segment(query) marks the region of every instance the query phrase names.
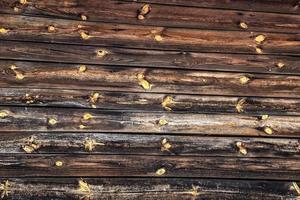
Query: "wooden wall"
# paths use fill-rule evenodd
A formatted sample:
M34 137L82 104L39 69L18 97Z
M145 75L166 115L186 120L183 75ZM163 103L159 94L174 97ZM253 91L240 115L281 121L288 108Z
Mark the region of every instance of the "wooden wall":
M300 199L300 2L296 0L83 0L0 0L0 199L43 199L47 200L70 199L163 199L167 200L184 199L271 199Z

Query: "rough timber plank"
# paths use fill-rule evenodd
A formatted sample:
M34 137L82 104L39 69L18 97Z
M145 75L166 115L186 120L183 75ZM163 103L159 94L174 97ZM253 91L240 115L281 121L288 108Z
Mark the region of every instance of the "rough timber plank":
M128 66L164 68L207 70L218 71L230 71L249 72L268 73L287 74L300 75L300 61L298 57L288 56L264 55L223 54L219 53L203 53L191 52L169 51L154 50L132 49L124 48L102 47L60 44L52 44L25 42L1 41L0 42L0 59L6 59L40 61L75 63L95 64L118 65ZM103 50L108 53L102 57L97 56L98 50ZM279 63L283 63L284 67L278 67Z
M271 138L229 137L210 137L188 136L154 135L121 134L97 133L22 133L15 132L11 133L2 133L0 141L0 153L25 153L26 147L30 148L33 143L38 146L30 153L37 154L51 154L55 153L64 154L72 153L73 155L78 154L112 154L135 155L141 155L145 156L149 155L190 156L216 156L239 157L248 157L273 158L300 158L299 149L300 144L298 139L275 139ZM241 142L243 148L247 150L240 152L240 148L236 145ZM91 146L87 146L88 142L91 142Z
M2 154L0 161L0 177L53 177L57 176L78 177L142 177L168 177L215 178L219 177L226 178L249 179L295 180L300 181L300 159L268 158L258 159L260 158L212 157L192 157L170 156L152 156L124 155L97 155L45 154L41 155L35 154ZM57 166L57 161L61 161L62 165Z
M257 32L221 31L174 28L168 28L153 26L130 25L111 23L100 23L70 20L10 15L1 14L0 17L0 25L3 29L0 39L10 40L31 41L38 41L56 43L85 44L96 45L110 45L119 47L148 48L188 51L219 52L222 53L239 53L266 54L295 55L300 55L300 34L284 34ZM260 35L264 35L265 40L257 44L255 38ZM49 32L49 26L53 26L54 30Z
M158 199L172 200L193 199L211 199L215 200L222 199L255 200L259 200L263 199L270 200L297 199L297 193L294 188L293 182L273 181L262 181L211 179L186 179L170 178L166 179L162 178L102 178L86 178L82 179L68 178L25 178L21 179L13 178L9 178L8 182L10 185L10 192L6 198L7 199L21 200L25 199L30 200L42 199L49 200L59 200L82 199L90 197L94 199L138 200L143 199L151 200ZM79 190L79 182L87 183L89 190ZM8 179L2 179L2 183Z
M138 0L138 2L153 3L163 4L168 5L189 6L196 7L209 8L228 9L233 10L231 9L252 11L281 13L300 14L300 9L299 2L294 0L254 0L247 2L244 0L229 0L231 1L225 0ZM132 2L132 0L119 0L124 1Z
M197 114L175 113L166 113L115 111L103 111L95 110L73 109L43 108L11 107L0 107L1 113L0 124L1 132L10 131L10 132L31 131L50 131L54 132L58 131L93 132L150 133L155 133L159 134L163 133L184 134L214 135L255 136L278 136L299 137L300 129L300 116L272 116L264 120L259 116L248 116L233 114L228 114L224 115L218 114Z
M235 113L239 112L249 114L254 114L263 115L267 114L272 115L300 115L300 99L280 98L239 97L217 96L184 95L170 94L142 93L114 92L86 90L49 89L8 88L0 88L0 105L19 106L46 107L61 107L84 108L94 108L108 110L133 110L154 111L161 112L170 109L174 111L205 113ZM172 100L166 104L167 108L165 108L162 104L168 97ZM99 94L98 98L92 101L92 100L95 95Z
M84 71L80 72L80 64L74 64L49 63L41 62L22 62L0 61L0 69L2 72L0 82L1 87L55 88L66 89L87 89L113 91L134 92L148 92L165 93L188 94L222 95L239 96L254 96L279 97L300 98L300 76L276 75L259 74L201 71L161 69L153 68L104 66L94 65L85 65Z
M138 16L139 10L146 4L135 2L123 2L111 0L88 0L84 1L70 0L60 1L62 0L33 0L24 5L8 0L2 0L0 3L0 13L20 14L60 18L65 18L81 20L82 15L86 16L88 22L89 21L112 22L170 27L180 27L206 29L227 30L244 30L238 25L242 22L247 24L247 31L279 32L290 33L300 33L300 15L294 15L254 12L226 10L201 8L177 6L150 4L150 13L146 15L144 20L138 20ZM16 8L18 9L16 13Z

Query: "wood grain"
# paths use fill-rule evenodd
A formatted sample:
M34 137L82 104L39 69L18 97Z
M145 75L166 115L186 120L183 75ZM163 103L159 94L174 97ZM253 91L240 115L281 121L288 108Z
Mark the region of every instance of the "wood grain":
M68 64L37 62L22 62L0 61L0 69L2 72L0 82L1 87L57 88L66 89L87 89L111 91L136 92L149 92L164 93L187 94L223 95L240 96L254 96L279 97L300 98L300 76L272 75L245 73L231 73L203 71L180 70L145 68L137 67L135 68L125 67L86 65L84 73L79 71L80 64ZM149 86L143 86L141 80L146 81ZM142 78L137 78L140 76L145 76Z
M300 159L268 158L261 159L253 158L209 157L193 157L161 156L105 155L78 155L66 154L56 155L18 154L3 154L0 160L0 177L7 177L14 176L21 177L52 177L56 176L79 177L129 177L127 176L136 177L170 177L211 178L221 177L224 178L249 179L295 180L300 180ZM56 161L61 161L63 166L56 166ZM157 170L163 170L162 174Z
M86 198L90 193L92 199L110 199L135 200L146 199L150 200L157 199L175 200L190 199L221 199L256 200L265 199L269 200L296 199L297 193L292 186L292 182L276 181L262 181L240 180L205 179L167 178L104 178L85 178L82 180L89 185L90 192L85 192L79 191L79 183L80 179L72 178L65 179L61 178L9 178L8 180L11 185L10 190L11 192L6 199L10 199L21 200L25 199L32 200L38 199L53 200L65 200Z
M65 18L81 20L80 16L85 15L88 21L112 22L145 25L172 27L179 27L205 29L226 30L234 30L243 31L239 24L242 22L248 25L247 31L278 32L289 33L300 33L300 15L294 15L241 11L226 10L188 7L168 5L162 5L150 4L151 9L150 13L146 15L144 20L139 20L138 17L139 10L146 4L137 2L129 2L110 0L101 1L93 0L82 1L70 0L65 1L55 0L33 0L24 5L8 0L2 0L0 4L0 12L5 13L51 17L60 18ZM15 8L18 8L17 13Z
M2 41L0 43L0 59L6 59L55 62L95 64L116 65L127 66L165 68L184 69L206 70L215 71L228 71L251 72L266 73L283 74L300 75L300 62L298 57L288 56L264 55L223 54L219 53L203 53L191 52L169 51L135 49L106 47L100 47L76 45L60 44L53 44L25 42ZM104 50L109 53L102 57L97 56L98 50ZM283 67L278 67L278 63L284 63Z
M0 27L9 31L0 35L0 39L22 41L38 41L54 43L82 44L99 45L109 45L119 47L125 47L157 49L188 51L216 52L225 53L247 53L256 54L257 51L262 54L296 55L300 55L300 45L299 34L281 34L258 32L219 31L176 28L169 28L154 26L131 25L111 23L100 23L81 21L35 17L8 15L2 14L0 17ZM254 38L260 35L264 35L266 39L258 45ZM54 26L54 31L48 31L48 26Z
M0 124L1 132L39 131L50 131L55 132L60 131L69 132L67 131L78 132L110 132L133 133L155 133L160 134L164 133L183 134L215 135L254 136L276 136L299 137L300 123L300 116L272 116L265 120L261 120L261 116L251 116L232 114L220 115L222 114L197 114L175 113L132 112L126 111L107 111L95 110L73 109L43 108L11 107L5 107L1 106L0 110L4 113L0 119ZM264 132L265 127L271 128L273 133L269 134ZM166 123L160 123L161 120L166 120ZM55 124L49 121L55 119Z
M248 157L257 157L262 159L267 158L300 158L300 143L299 139L284 139L240 137L218 137L186 136L156 135L133 134L87 133L70 133L66 132L60 133L25 133L14 132L10 133L2 133L0 143L0 153L6 154L7 153L15 154L20 153L25 153L24 146L31 146L32 143L39 146L30 153L39 155L44 154L108 154L133 155L141 155L145 156L152 155L187 156L203 157L204 156ZM241 142L246 150L246 154L241 153L239 148L236 142ZM95 141L92 150L87 149L86 145L87 141L91 141Z
M292 0L253 0L250 2L246 2L243 0L229 0L231 1L225 0L138 0L138 2L153 3L169 5L188 6L194 7L211 8L226 9L233 10L231 9L242 10L253 11L266 12L283 13L300 14L299 2ZM119 0L122 1L126 1L131 2L131 0Z
M17 106L36 107L89 108L93 108L107 110L133 110L162 112L167 110L162 106L162 102L168 97L172 98L171 102L166 106L173 111L201 113L235 113L239 112L247 114L266 115L264 114L275 115L300 115L300 99L281 98L247 97L212 96L198 95L161 94L153 93L140 93L116 92L85 90L55 89L39 89L17 88L0 88L0 105ZM91 98L95 93L99 93L99 98L95 101L91 103ZM243 102L239 111L237 108L238 102Z

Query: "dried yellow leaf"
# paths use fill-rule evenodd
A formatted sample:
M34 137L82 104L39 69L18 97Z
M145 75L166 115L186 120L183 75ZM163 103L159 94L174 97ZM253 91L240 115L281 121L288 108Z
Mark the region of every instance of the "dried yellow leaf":
M160 176L166 173L166 169L165 168L161 168L156 171L156 175Z
M80 34L81 38L85 40L89 39L91 37L87 31L81 31Z
M265 36L263 35L259 35L255 37L255 41L257 44L261 44L265 39Z
M239 148L239 152L244 155L248 154L247 153L247 151L243 143L239 141L240 142L236 142L236 146Z
M89 120L93 118L93 116L91 114L87 113L86 112L83 116L84 121L85 120Z
M0 112L0 118L4 118L8 116L9 113L7 112L9 111L3 110L1 111Z
M284 63L280 62L275 65L279 68L282 68L286 65Z
M172 104L173 100L174 99L170 96L166 96L163 100L161 104L164 109L169 111L173 110L170 108L170 104Z
M243 99L240 99L236 105L236 109L238 113L239 111L239 113L245 111L243 109L244 105L246 102L246 98L241 98Z
M97 49L97 55L98 57L102 57L106 56L109 52L107 50L103 49L99 49L98 51Z
M82 73L85 72L86 72L87 68L86 65L80 65L78 71Z
M241 28L246 29L248 29L248 25L244 22L240 22L240 24L239 24Z
M269 127L264 127L264 132L269 135L273 134L273 130Z
M53 118L49 119L48 123L51 125L53 125L57 124L57 120Z
M62 167L63 163L62 161L56 161L55 164L55 166L60 167Z
M163 126L168 124L168 121L165 119L159 119L158 124L159 126Z
M8 180L7 180L5 181L3 182L5 183L1 183L0 186L0 193L1 191L0 199L3 199L4 197L8 197L8 196L10 192L10 185Z
M152 85L146 80L145 81L144 74L140 73L138 75L137 73L138 84L144 88L146 90L147 90L151 89Z
M90 151L90 152L94 150L94 148L98 145L106 145L103 143L97 143L96 140L92 139L86 138L84 142L84 146L86 151Z
M5 34L9 32L9 29L4 28L0 28L0 34Z
M242 76L242 78L241 76L239 80L241 84L247 84L250 80L250 78L246 76Z
M154 38L157 42L159 42L163 40L163 37L160 35L155 35Z

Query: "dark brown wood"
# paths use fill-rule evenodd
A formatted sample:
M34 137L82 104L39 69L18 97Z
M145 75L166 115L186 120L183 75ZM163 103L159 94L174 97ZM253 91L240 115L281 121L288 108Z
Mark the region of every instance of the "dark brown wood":
M216 95L249 96L282 97L300 98L300 76L272 75L245 73L231 73L203 71L180 70L145 68L138 67L134 68L126 67L104 66L86 65L84 73L79 71L80 64L68 64L37 62L30 62L0 61L0 69L2 72L0 82L1 87L57 88L66 89L88 89L109 91L140 92L172 93L181 94L199 94ZM141 80L148 84L142 87ZM142 78L137 78L140 76L145 76Z
M86 16L87 21L111 22L124 23L170 27L180 27L206 29L229 30L244 31L240 26L241 22L246 23L248 27L247 31L279 32L290 33L300 33L300 15L293 15L255 12L252 12L201 8L165 5L150 4L151 9L150 13L145 16L143 20L138 19L139 10L143 7L144 3L134 2L123 2L112 0L98 1L100 0L88 0L84 1L70 0L65 1L57 0L32 0L25 5L21 5L10 0L2 0L0 4L0 12L5 13L20 14L61 18L67 18L80 20L82 15Z
M190 157L168 156L149 156L117 155L70 155L63 154L59 155L15 154L11 155L5 154L1 156L0 165L0 177L7 177L13 176L24 177L52 177L57 176L80 177L93 177L97 176L106 177L126 177L130 176L149 177L191 177L195 178L204 177L214 178L219 177L226 178L249 179L295 180L300 180L300 159L268 158L261 159L255 158L207 157ZM56 166L57 161L62 162L62 166Z
M226 53L248 53L255 54L258 52L264 54L300 55L300 45L299 34L283 34L256 32L222 31L205 30L174 28L168 28L153 26L130 25L107 23L99 23L82 21L78 21L62 19L55 19L35 17L8 15L2 14L0 17L0 27L4 28L7 32L1 34L0 39L10 40L31 41L40 41L54 43L89 44L92 45L110 45L119 47L148 48L187 51L219 52ZM255 38L260 35L264 35L265 39L261 44L257 44ZM48 27L53 26L55 30L49 32Z
M231 1L225 0L138 0L138 2L153 3L163 4L167 5L190 6L194 7L213 8L224 9L228 9L232 10L232 9L252 11L269 12L281 13L285 13L300 14L300 9L298 0L254 0L250 1L238 0L229 0ZM132 0L119 0L124 1L132 2Z
M10 188L10 192L6 199L10 199L21 200L25 199L30 200L42 199L49 200L65 200L86 198L91 195L93 199L118 199L122 200L159 199L173 200L192 199L212 199L216 200L220 199L257 200L265 199L270 200L297 199L297 193L293 187L293 182L273 181L230 180L212 179L205 179L151 178L92 178L86 178L82 179L76 178L70 178L66 179L60 178L9 178L7 183L11 184ZM85 191L79 190L79 181L83 181L88 184L89 192ZM8 179L1 179L5 181Z
M263 115L267 114L272 115L300 115L300 99L280 98L239 97L217 96L184 95L172 94L141 93L115 92L84 90L49 89L9 88L0 88L0 105L45 107L61 107L84 108L92 108L108 110L137 110L162 112L167 110L162 105L162 103L168 96L172 98L171 102L166 106L174 111L205 113L241 113ZM96 102L91 103L91 98L95 93L99 93L99 97ZM241 109L237 110L237 105L242 101Z
M221 135L250 136L276 136L299 137L300 129L300 116L272 116L264 120L259 116L249 116L234 114L228 114L224 115L216 114L197 114L175 113L132 112L126 111L105 111L77 109L40 108L14 107L0 107L2 118L0 118L0 127L1 132L9 131L13 132L18 131L51 131L94 132L151 133L195 134L204 135ZM273 131L265 133L265 128L269 128ZM50 123L53 118L55 123Z
M298 57L288 56L260 55L227 54L215 53L201 53L191 52L169 51L134 49L123 48L103 47L85 46L61 44L52 44L24 42L2 41L0 43L0 59L6 59L40 61L75 63L95 64L118 65L127 66L165 68L206 70L217 71L232 71L249 72L270 73L283 74L300 75L300 61ZM110 53L102 57L97 56L97 51L104 50ZM278 67L278 63L284 63L283 67Z
M0 153L25 153L26 147L35 144L39 147L28 153L37 154L49 154L53 153L66 154L70 153L75 154L113 154L136 155L141 155L145 156L149 155L190 156L215 156L238 157L247 157L274 158L278 157L285 158L299 158L300 144L298 139L290 139L254 138L244 137L240 138L236 137L207 137L185 136L157 135L116 134L112 134L106 133L102 134L96 133L16 133L2 133L0 143ZM240 149L237 145L238 141L242 143L246 153L241 153ZM87 149L85 144L89 141L93 141L92 150Z

